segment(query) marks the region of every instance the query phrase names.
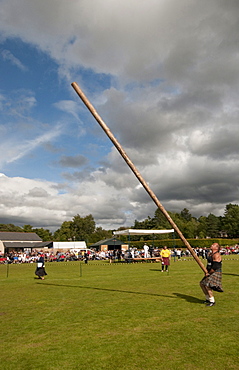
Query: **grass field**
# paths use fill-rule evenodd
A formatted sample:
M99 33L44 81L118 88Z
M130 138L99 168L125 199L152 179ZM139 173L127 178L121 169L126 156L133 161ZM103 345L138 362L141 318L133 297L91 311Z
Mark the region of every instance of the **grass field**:
M203 296L199 286L203 273L194 260L176 262L172 261L169 274L160 272L160 263L120 264L112 264L97 262L91 262L87 265L76 262L46 264L47 277L43 282L34 278L34 264L10 265L7 278L7 265L0 265L1 297L0 319L1 323L1 338L0 369L118 369L239 369L239 256L225 257L223 263L223 283L224 293L215 293L216 305L209 308L202 304Z

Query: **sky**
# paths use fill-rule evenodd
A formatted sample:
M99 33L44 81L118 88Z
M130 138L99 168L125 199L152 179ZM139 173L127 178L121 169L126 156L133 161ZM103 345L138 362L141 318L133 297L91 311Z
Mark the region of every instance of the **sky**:
M54 231L78 214L83 217L92 213L97 226L110 230L133 226L135 221L154 216L156 206L102 129L73 90L71 83L76 81L119 142L144 179L167 211L180 212L186 207L194 217L206 216L211 213L222 217L227 203L239 204L239 173L238 169L239 115L238 95L239 89L239 0L146 0L41 0L0 0L0 223L11 223L21 226L28 224Z

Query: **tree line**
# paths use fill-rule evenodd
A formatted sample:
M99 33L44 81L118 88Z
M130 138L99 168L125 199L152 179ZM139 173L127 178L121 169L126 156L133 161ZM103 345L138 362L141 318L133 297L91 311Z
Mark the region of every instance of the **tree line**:
M239 238L239 205L230 203L226 205L224 215L218 217L211 213L207 216L201 216L198 218L193 217L188 209L185 208L179 213L168 212L183 234L188 239L198 238L202 239L207 237L212 238L224 237L233 238ZM101 227L96 227L94 219L91 214L83 217L78 214L70 221L64 221L60 227L53 234L50 230L42 228L34 228L30 225L25 225L22 227L11 224L0 224L0 231L23 232L35 232L44 241L79 241L85 240L87 244L96 242L103 239L111 238L113 230L106 230ZM135 220L134 225L128 228L143 229L171 229L171 226L159 209L157 209L153 217L148 216L145 220L141 221ZM132 236L132 240L139 240L143 238L139 236ZM166 238L160 235L156 238ZM122 227L117 230L127 229Z
M227 204L225 208L224 215L218 217L211 213L207 216L200 216L198 219L192 216L188 209L185 208L179 213L168 212L171 217L186 238L198 238L202 239L207 237L212 238L224 237L231 238L239 238L239 205L235 204ZM149 217L143 221L140 222L135 219L134 228L157 229L166 229L171 228L170 224L158 208L155 212L154 217Z

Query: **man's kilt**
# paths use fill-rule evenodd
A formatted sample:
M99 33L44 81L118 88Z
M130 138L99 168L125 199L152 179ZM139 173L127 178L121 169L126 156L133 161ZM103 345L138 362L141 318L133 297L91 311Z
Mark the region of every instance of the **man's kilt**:
M200 283L205 286L209 288L210 289L215 290L213 291L223 292L222 285L222 272L221 270L217 270L210 275L203 278Z
M162 257L162 264L168 266L170 265L170 261L169 257Z

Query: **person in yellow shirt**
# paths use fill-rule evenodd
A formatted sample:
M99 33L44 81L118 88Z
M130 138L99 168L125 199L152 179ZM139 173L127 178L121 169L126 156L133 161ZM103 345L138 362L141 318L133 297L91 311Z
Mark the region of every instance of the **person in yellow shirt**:
M161 264L162 262L162 272L164 271L164 267L166 272L168 271L168 266L170 265L171 251L165 246L164 246L160 253L160 255L162 260Z

